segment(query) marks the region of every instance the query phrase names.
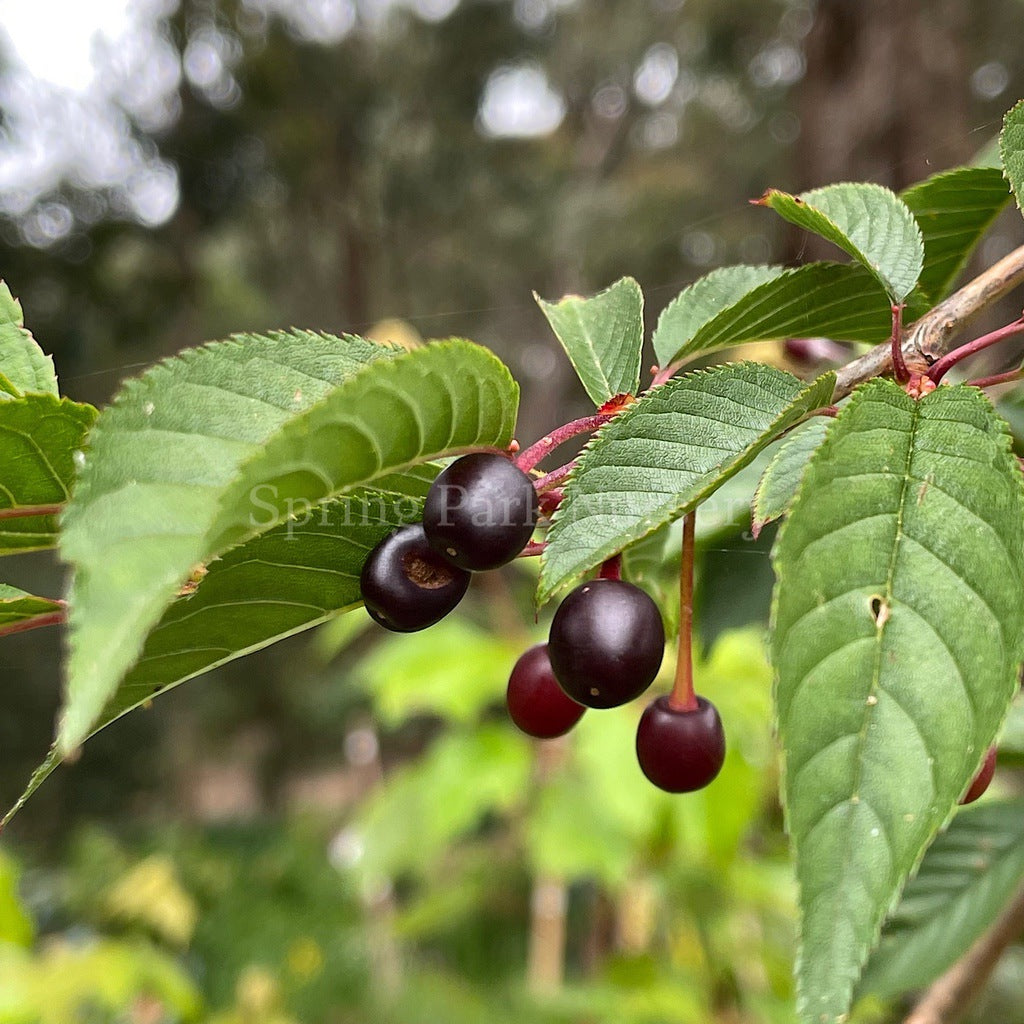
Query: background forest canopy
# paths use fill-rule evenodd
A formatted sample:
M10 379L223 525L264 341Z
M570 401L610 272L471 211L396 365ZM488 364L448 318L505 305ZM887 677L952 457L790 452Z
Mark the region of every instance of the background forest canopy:
M626 274L642 283L649 326L684 285L722 263L789 263L837 254L747 203L773 185L794 192L830 182L863 179L899 189L944 168L971 162L994 141L1005 108L1024 93L1022 0L161 0L0 0L0 269L72 398L99 403L155 359L209 339L293 325L408 342L459 335L493 348L525 385L516 435L528 443L552 426L552 410L592 412L532 297L594 292ZM601 806L581 800L578 774L538 795L529 748L493 717L494 687L534 629L529 578L476 586L461 617L401 649L364 630L362 613L217 670L91 738L78 764L56 773L10 829L18 861L0 856L0 940L24 944L77 929L104 939L80 974L140 979L183 1019L264 1024L510 1020L663 1024L664 1020L790 1021L793 898L768 729L769 674L759 639L768 608L770 531L755 545L738 528L719 532L701 553L698 615L708 690L731 705L735 750L714 803L637 803L607 751L629 746L630 720L612 715L579 742L577 772L589 773ZM10 807L50 740L61 685L60 642L43 632L7 639L0 664L9 713L0 719L0 807ZM11 559L13 583L58 594L64 571L49 552ZM572 983L548 1018L501 997L502 986L559 983L563 968ZM564 959L536 951L537 907L545 894L567 914ZM975 266L987 265L1023 241L1018 213L1009 210L981 243ZM39 992L74 974L57 945L31 966ZM571 886L530 875L522 852L573 880ZM1019 996L1024 957L1008 957L1002 982ZM990 1001L977 1019L1024 1020ZM377 1004L405 984L403 1004Z

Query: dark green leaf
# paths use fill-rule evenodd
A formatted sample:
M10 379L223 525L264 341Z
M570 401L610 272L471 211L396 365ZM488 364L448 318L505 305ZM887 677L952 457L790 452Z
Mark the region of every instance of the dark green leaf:
M612 555L700 504L727 480L755 458L763 448L810 411L831 401L835 375L827 374L809 386L783 371L755 363L739 363L715 367L683 376L649 392L603 428L585 450L567 484L563 501L554 517L543 559L537 600L543 602Z
M843 1020L854 985L888 908L975 774L1015 694L1024 632L1024 491L1007 432L982 393L968 386L942 387L917 402L891 381L875 380L859 388L813 456L775 549L776 587L773 640L778 720L786 767L784 799L796 861L802 918L798 1011L808 1024Z
M1003 172L1012 190L1017 202L1018 208L1024 210L1024 100L1020 100L1005 116L999 142Z
M663 363L718 349L756 341L802 337L823 336L838 340L878 343L889 337L891 332L891 309L888 297L871 273L859 265L847 265L823 262L810 264L787 271L754 289L699 328L691 339ZM910 322L927 310L929 304L916 292L909 298L905 321Z
M651 341L660 365L667 366L678 352L684 350L698 330L724 310L730 308L752 290L780 276L784 272L782 267L736 265L716 269L690 285L665 307L660 316Z
M1024 801L988 801L959 811L946 832L939 835L927 851L916 876L909 882L895 911L886 922L878 948L872 954L858 988L858 995L872 993L886 998L926 986L959 959L991 923L1018 890L1024 875Z
M639 387L643 334L643 297L639 284L627 276L591 298L569 295L554 303L534 296L567 354L589 396L598 406L620 393L635 394Z
M936 303L948 294L974 249L992 222L1009 201L1010 195L1000 169L991 167L963 167L937 174L905 190L900 196L914 214L922 233L924 244L924 264L920 279L921 288Z
M0 390L17 396L28 393L42 393L58 396L58 388L52 358L45 355L25 328L21 306L11 293L7 285L0 280L0 374L2 378Z

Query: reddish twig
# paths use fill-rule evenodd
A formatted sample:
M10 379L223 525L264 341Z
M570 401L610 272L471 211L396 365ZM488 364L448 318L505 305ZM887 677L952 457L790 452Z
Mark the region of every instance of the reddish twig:
M621 554L617 554L604 562L601 566L599 574L599 578L613 580L621 580Z
M614 414L598 413L569 422L552 431L523 451L515 460L515 464L525 472L529 472L556 447L576 436L594 431L612 418Z
M541 541L535 542L531 541L524 548L517 557L521 558L538 556L544 551L547 546L547 541Z
M982 336L955 349L945 355L932 365L927 372L928 377L937 385L951 368L964 359L1011 337L1024 332L1024 315L1014 322Z
M59 514L65 507L61 504L51 504L53 505L19 506L11 508L0 509L0 520L46 516Z
M666 382L684 365L682 361L670 362L665 368L655 368L655 373L651 384L651 388L657 387Z
M900 303L891 304L892 322L892 327L890 340L892 365L895 379L898 383L903 384L909 380L910 374L903 355L902 346L903 342L902 317L904 305Z
M64 624L66 620L66 612L62 606L60 611L42 614L15 622L8 625L0 626L0 637L8 636L50 626ZM59 603L63 606L63 602Z
M574 460L543 476L537 478L533 481L534 487L538 494L548 491L565 478L576 467L577 462Z
M997 385L1015 382L1024 379L1024 369L1018 369L975 379L968 382L971 385L980 388L984 388Z

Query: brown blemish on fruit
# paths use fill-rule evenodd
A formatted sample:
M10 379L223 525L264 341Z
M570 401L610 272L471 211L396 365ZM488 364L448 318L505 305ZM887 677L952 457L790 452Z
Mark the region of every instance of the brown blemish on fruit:
M450 584L454 578L454 573L443 565L436 562L429 562L417 556L412 552L406 552L402 559L403 570L410 581L422 589L431 590L442 588Z

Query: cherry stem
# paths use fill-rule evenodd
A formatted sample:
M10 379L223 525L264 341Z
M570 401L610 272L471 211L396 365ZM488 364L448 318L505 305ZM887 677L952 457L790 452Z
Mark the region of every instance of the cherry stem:
M693 683L692 632L693 615L695 512L691 512L684 517L680 577L680 614L677 661L674 685L668 700L669 706L676 711L691 712L698 709Z
M59 504L51 505L24 506L0 509L0 520L34 517L59 514L65 506Z
M548 491L567 476L577 465L576 461L574 460L533 481L534 487L538 494Z
M902 316L905 304L899 303L891 304L892 322L891 341L891 357L895 379L902 385L910 380L910 373L904 358L902 348L903 337L902 324Z
M1024 379L1024 369L1018 369L975 379L968 382L971 386L982 388L1018 381Z
M530 541L523 549L517 557L521 558L538 556L544 551L547 546L547 541L542 541L536 542Z
M955 349L936 361L927 372L928 377L937 385L949 370L963 359L1024 331L1024 315L1017 320L988 334L982 336Z
M19 621L0 627L0 637L7 636L49 626L62 624L66 622L66 613L61 602L56 602L62 605L61 611L43 614Z
M599 413L574 420L554 430L523 451L514 461L523 472L528 472L546 457L551 450L572 438L584 433L592 432L612 418L614 413Z
M670 362L667 366L660 368L656 368L654 377L652 381L651 388L656 387L668 381L683 365L682 361Z
M621 580L621 554L617 554L603 563L599 573L599 578L613 580Z

